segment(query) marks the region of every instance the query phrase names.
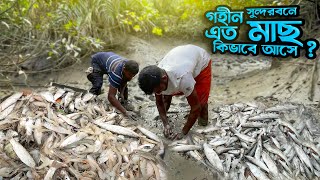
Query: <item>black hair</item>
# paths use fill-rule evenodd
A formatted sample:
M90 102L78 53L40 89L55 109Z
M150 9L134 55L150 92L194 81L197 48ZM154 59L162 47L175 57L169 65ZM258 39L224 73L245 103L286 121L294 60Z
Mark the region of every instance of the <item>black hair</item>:
M125 62L124 67L127 71L133 74L137 74L139 71L139 65L136 61L132 60L127 60L129 61Z
M161 75L161 69L158 67L154 65L149 65L151 66L145 66L147 67L143 68L139 74L138 80L139 86L145 93L149 95L153 93L154 88L160 85Z

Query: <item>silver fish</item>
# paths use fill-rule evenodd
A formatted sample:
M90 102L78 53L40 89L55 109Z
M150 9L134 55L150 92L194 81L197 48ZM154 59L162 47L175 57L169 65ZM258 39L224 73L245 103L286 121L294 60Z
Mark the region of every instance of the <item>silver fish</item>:
M206 128L202 129L197 129L196 132L199 133L208 133L220 130L221 128L222 127L214 126L213 125Z
M85 103L89 101L95 97L96 96L91 93L87 93L83 96L82 101Z
M206 143L203 144L204 152L207 158L213 167L219 172L224 172L223 164L222 163L217 153Z
M54 94L53 98L55 101L61 97L62 97L62 96L66 91L63 89L59 88L55 94Z
M43 125L44 127L50 130L54 131L58 133L65 134L69 134L73 133L71 131L64 128L60 126L57 126L47 122L44 122Z
M281 148L281 146L279 142L276 138L272 137L271 138L271 139L274 145L279 149Z
M248 162L246 162L247 165L254 176L259 180L270 180L267 175L256 166L255 165Z
M267 109L264 110L267 112L276 112L285 111L297 109L298 107L293 105L287 104L289 105L280 105L273 107L271 107Z
M48 102L55 103L54 97L51 92L47 91L43 92L41 92L40 95Z
M59 117L68 124L76 128L80 128L80 126L79 125L75 123L75 121L69 118L68 117L61 114L58 114L58 118Z
M278 119L278 123L283 126L288 128L289 129L293 132L294 132L295 135L299 135L295 128L292 126L293 125L288 122L284 121L280 119Z
M12 111L13 111L16 104L15 103L9 106L5 109L2 111L0 111L0 120L2 120L6 118L8 117L6 116L9 116Z
M160 142L161 140L157 135L150 131L140 126L137 126L138 129L145 135L149 138L155 140L155 141Z
M189 151L198 150L202 149L202 147L198 145L178 145L180 146L176 146L170 149L173 151L178 152L184 152Z
M264 143L263 146L264 147L270 152L277 155L285 161L288 165L290 164L288 160L282 151L276 148L277 147L272 147L272 146L266 143Z
M256 139L253 138L249 136L242 134L238 133L234 134L241 140L248 142L256 142Z
M302 149L301 147L295 144L293 146L296 151L298 156L302 162L304 162L310 169L312 173L313 171L313 167L311 163L309 158Z
M267 152L263 151L262 154L262 158L265 163L267 166L270 172L273 176L277 177L279 173L278 170L278 169L275 163L272 158L271 158Z
M36 165L34 160L27 150L23 147L20 143L13 139L10 139L10 142L16 154L23 163L32 168L35 168Z
M230 171L231 163L232 159L232 155L231 155L227 153L225 155L225 165L226 163L225 167L225 171L228 172Z
M292 171L288 165L283 161L279 159L277 161L281 164L284 169L291 174L292 174Z
M266 127L267 125L267 124L260 122L247 122L242 124L241 123L241 127L252 128L257 128Z
M261 136L259 136L257 141L255 153L254 157L258 160L260 160L261 156L262 149L262 145Z
M256 116L252 117L251 117L247 120L254 121L260 121L268 119L275 119L279 118L279 115L277 114L271 113L267 113L269 114L260 114Z
M11 105L16 103L20 98L23 94L22 92L17 92L19 93L16 93L12 95L3 101L0 105L0 112L1 112Z
M68 92L64 98L63 99L63 103L64 107L68 107L72 100L73 100L74 92Z
M94 123L102 128L103 128L111 132L119 134L126 135L132 137L140 137L140 135L129 129L121 126L116 125L112 125L100 122L93 121L95 122L92 123Z
M269 172L269 170L267 166L261 161L250 156L245 156L248 160L262 169L267 172Z
M88 134L83 132L77 132L77 133L72 135L68 137L63 141L61 142L60 147L62 148L68 145L76 142L81 140L82 139L83 139L88 136Z

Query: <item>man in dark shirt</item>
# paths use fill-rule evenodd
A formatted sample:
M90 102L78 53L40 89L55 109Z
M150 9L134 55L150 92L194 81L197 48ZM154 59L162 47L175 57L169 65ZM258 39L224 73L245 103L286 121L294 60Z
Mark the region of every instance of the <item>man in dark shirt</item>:
M91 56L92 61L91 62L92 67L88 69L89 73L87 77L92 84L92 88L88 91L93 94L97 95L101 94L101 90L103 83L103 75L107 73L110 86L109 84L108 98L109 102L125 116L131 118L129 119L134 119L134 115L132 111L127 111L124 107L124 105L127 101L128 97L128 93L127 82L131 80L139 71L139 66L137 62L133 60L128 60L112 52L99 52ZM116 97L118 90L119 91L118 100Z

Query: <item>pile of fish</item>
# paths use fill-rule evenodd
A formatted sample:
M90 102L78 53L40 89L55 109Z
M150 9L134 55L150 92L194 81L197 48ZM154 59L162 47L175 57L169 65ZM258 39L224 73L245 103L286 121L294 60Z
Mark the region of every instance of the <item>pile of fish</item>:
M162 179L166 179L166 166L162 159L164 152L164 145L159 137L145 128L135 124L111 110L106 101L89 93L85 94L61 88L50 87L40 92L18 92L1 100L0 107L0 178L21 179Z
M263 180L272 179L318 179L320 176L320 134L318 122L310 110L303 105L281 104L267 108L263 104L251 103L246 104L242 103L237 103L220 107L214 110L213 117L217 120L215 125L200 129L197 129L190 133L187 138L170 144L172 150L177 152L186 154L205 165L219 174L221 179L259 179Z

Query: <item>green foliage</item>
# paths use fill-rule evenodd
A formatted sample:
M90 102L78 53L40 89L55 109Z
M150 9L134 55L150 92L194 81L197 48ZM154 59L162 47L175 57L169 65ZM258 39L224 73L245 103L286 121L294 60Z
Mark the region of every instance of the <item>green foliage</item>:
M241 9L247 6L253 6L266 5L266 2L255 0L231 0L229 1L221 0L132 0L27 0L1 0L0 5L0 27L2 31L1 37L2 41L19 38L26 40L16 43L21 44L23 51L34 51L34 49L41 47L42 51L47 52L49 58L65 56L66 54L72 57L77 57L85 55L89 53L107 48L123 41L128 33L141 36L147 35L162 36L177 36L183 38L198 38L203 36L203 29L208 27L204 18L204 13L209 10L213 10L218 5L228 5L234 9ZM23 45L27 43L34 45L29 48Z

